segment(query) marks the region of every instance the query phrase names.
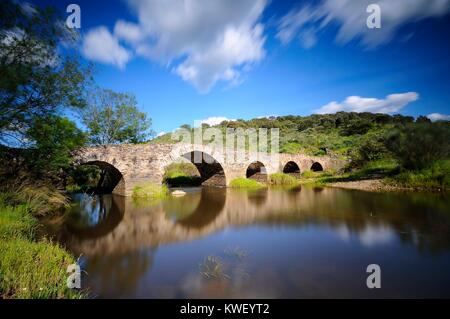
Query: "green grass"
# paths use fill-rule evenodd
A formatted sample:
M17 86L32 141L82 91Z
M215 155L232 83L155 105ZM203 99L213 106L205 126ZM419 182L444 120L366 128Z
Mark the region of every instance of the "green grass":
M267 186L263 184L254 180L246 178L235 178L237 179L233 179L230 183L230 187L235 188L241 188L252 189L263 188Z
M271 185L295 185L299 183L298 179L288 174L282 173L274 173L269 176L269 181Z
M73 264L75 261L71 255L59 246L47 241L34 242L24 239L14 239L0 242L0 296L3 298L81 298L83 295L77 291L67 288L66 284L67 276L66 270L68 265Z
M169 193L168 189L166 185L159 185L152 183L148 182L150 183L146 183L139 185L137 185L133 188L132 197L136 198L157 199L163 199L167 197Z
M38 223L36 219L31 216L29 209L26 205L20 205L15 207L9 206L0 206L0 240L8 240L12 238L25 239L33 240L36 230Z
M438 161L434 163L429 167L421 170L415 171L403 171L398 174L391 177L387 178L387 183L399 185L403 187L415 188L415 189L438 190L450 190L450 160L444 160L442 161Z
M32 215L30 205L23 205L9 206L4 201L5 197L4 193L0 198L0 299L5 298L81 298L85 295L78 291L67 288L66 284L67 276L66 272L67 266L75 262L75 258L58 245L50 242L45 239L37 240L36 233L38 222Z
M27 205L31 213L36 216L43 216L54 213L63 207L69 204L69 199L51 185L35 184L24 182L13 181L8 184L1 187L2 193L1 198L2 202L6 202L15 206L23 204Z

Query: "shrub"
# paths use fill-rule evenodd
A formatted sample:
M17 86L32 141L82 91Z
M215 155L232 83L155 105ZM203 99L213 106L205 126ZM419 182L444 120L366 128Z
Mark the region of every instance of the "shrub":
M424 168L431 165L434 161L449 158L450 154L450 124L443 122L441 123L424 123L406 124L397 128L388 138L386 142L386 146L400 162L405 169L411 169L415 170Z
M282 173L275 173L270 175L269 180L271 185L293 185L298 183L298 180L294 177L288 174Z
M263 188L267 186L263 184L254 180L246 178L236 178L230 182L230 187L235 188Z

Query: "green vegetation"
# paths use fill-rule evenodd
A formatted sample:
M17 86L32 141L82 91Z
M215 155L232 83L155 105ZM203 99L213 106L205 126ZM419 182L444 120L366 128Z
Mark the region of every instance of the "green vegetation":
M120 143L141 143L154 133L150 130L151 124L151 119L147 118L147 114L138 110L136 98L132 93L118 93L108 89L96 89L89 96L87 106L81 111L83 124L88 128L88 133L91 143L95 145L102 145Z
M199 186L201 183L201 178L199 173L197 169L194 164L186 162L182 162L180 163L176 162L171 164L166 167L165 172L163 179L164 183L171 187L194 186Z
M274 173L269 176L269 183L272 185L295 185L299 183L298 179L288 174L282 173Z
M76 259L59 246L45 239L37 239L38 220L32 216L30 206L25 204L13 206L7 205L4 198L0 198L0 298L81 298L85 295L80 292L67 288L66 284L67 276L66 270L68 265L73 264Z
M418 170L412 171L410 170L404 171L392 177L387 179L386 182L390 184L397 184L403 187L410 187L416 189L426 189L439 191L440 190L446 190L450 189L450 160L445 160L441 161L438 161L434 163L426 168Z
M37 217L45 216L56 212L63 207L69 204L67 197L53 187L43 183L33 183L26 181L21 182L17 181L6 181L0 188L0 200L13 206L26 204L30 213Z
M230 187L235 188L250 189L254 189L263 188L267 186L255 180L254 180L246 178L235 178L237 179L233 179L230 183Z
M144 183L140 185L136 185L133 189L132 196L135 198L160 199L162 199L168 196L169 192L167 186L163 185L157 185L153 183Z

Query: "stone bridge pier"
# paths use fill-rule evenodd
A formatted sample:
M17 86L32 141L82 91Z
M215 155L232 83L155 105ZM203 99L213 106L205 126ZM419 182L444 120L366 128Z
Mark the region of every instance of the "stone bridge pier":
M150 182L161 185L166 167L181 158L187 159L196 166L201 176L202 185L226 186L234 179L240 177L249 177L258 176L258 179L265 178L272 173L281 172L298 175L307 170L312 170L316 171L341 168L345 165L344 161L328 156L319 157L302 154L276 154L253 152L247 152L216 147L209 145L185 144L181 143L173 144L140 144L110 145L80 149L74 156L74 165L92 164L108 170L109 191L119 195L130 196L135 186L143 183Z

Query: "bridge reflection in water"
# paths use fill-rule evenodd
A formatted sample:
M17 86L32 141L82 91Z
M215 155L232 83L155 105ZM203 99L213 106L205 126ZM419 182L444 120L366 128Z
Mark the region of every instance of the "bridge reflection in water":
M94 294L110 297L337 297L450 296L450 275L445 271L450 265L450 221L448 198L421 194L377 194L328 188L297 188L290 189L266 189L255 191L240 191L229 189L205 188L190 189L186 196L151 202L112 195L93 197L79 195L73 199L77 204L57 236L76 256L82 255L89 275L85 279ZM372 262L382 264L386 282L382 290L375 292L365 288L365 267ZM208 255L217 256L225 276L205 279L202 263ZM408 267L410 273L406 277L402 267ZM417 285L421 290L410 289Z

